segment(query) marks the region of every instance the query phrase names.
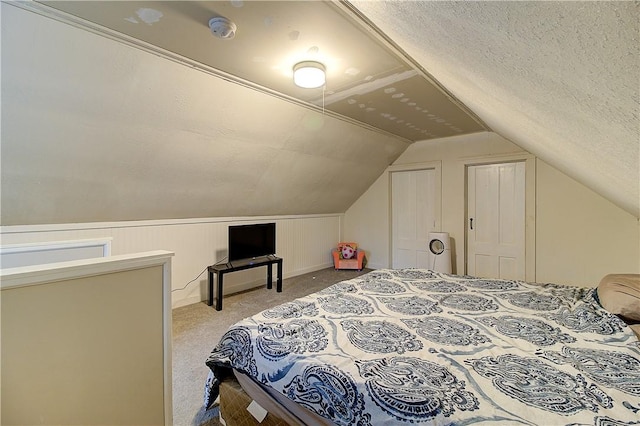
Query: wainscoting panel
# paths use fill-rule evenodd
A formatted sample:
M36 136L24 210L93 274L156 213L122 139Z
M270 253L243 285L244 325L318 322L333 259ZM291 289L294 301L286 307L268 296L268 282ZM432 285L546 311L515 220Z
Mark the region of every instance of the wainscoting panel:
M343 214L324 214L318 215L228 218L213 218L178 220L69 224L0 227L1 244L17 244L86 239L111 239L111 255L120 255L155 250L166 250L175 253L172 263L172 307L177 307L206 300L208 295L206 266L226 260L228 226L253 223L276 222L276 255L283 258L283 274L285 278L310 272L332 266L330 251L340 239ZM263 285L266 281L266 268L258 268L226 275L224 293L228 294Z

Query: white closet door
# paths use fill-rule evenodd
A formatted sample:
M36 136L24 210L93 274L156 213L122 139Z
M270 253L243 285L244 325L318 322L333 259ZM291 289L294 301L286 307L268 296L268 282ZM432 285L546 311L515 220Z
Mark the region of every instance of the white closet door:
M429 264L428 235L436 226L436 188L435 169L393 172L391 176L392 182L392 268L428 268Z
M525 280L525 162L510 163L473 166L468 168L468 180L467 267L467 274L480 277Z

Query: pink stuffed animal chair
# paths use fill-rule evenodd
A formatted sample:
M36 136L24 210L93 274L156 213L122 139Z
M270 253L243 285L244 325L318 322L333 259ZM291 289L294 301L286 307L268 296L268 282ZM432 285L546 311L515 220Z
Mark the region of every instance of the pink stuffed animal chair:
M335 269L355 269L359 270L363 269L365 253L361 250L358 250L358 244L353 242L339 242L336 249L333 249L332 253Z

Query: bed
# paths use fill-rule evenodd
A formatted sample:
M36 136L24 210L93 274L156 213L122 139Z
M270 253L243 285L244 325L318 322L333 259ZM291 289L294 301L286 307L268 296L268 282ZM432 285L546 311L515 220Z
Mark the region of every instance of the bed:
M596 289L459 276L418 269L381 269L336 284L314 294L278 306L236 323L227 331L205 362L210 371L205 388L205 406L210 406L229 380L239 381L242 392L266 408L275 424L381 425L386 424L620 425L640 424L640 342L630 326L636 321L604 309Z

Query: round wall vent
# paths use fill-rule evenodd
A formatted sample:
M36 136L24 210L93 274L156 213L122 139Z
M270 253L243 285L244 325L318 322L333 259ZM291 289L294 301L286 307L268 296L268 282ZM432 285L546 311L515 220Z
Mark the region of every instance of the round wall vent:
M209 23L209 27L213 35L219 38L224 39L230 39L234 38L237 28L236 24L230 20L224 17L215 17L210 19Z

